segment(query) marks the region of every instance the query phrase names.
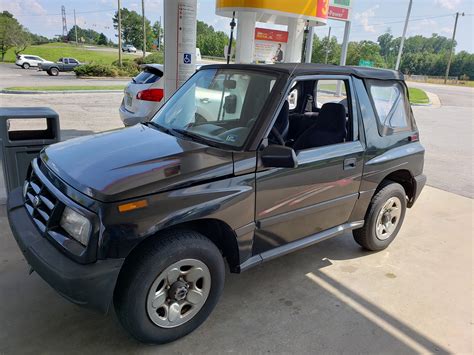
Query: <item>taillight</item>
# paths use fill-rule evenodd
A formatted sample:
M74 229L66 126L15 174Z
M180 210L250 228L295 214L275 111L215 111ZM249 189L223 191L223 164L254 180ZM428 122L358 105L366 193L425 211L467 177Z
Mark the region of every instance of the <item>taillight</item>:
M416 133L408 137L409 142L415 142L419 141L419 133Z
M138 92L136 98L139 100L152 101L159 102L163 99L164 95L164 93L163 89L149 89Z

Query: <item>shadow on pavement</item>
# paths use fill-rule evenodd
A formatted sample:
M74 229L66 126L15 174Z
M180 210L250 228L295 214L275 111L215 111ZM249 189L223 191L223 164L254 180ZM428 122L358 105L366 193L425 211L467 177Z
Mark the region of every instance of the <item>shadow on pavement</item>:
M148 346L137 343L122 330L114 314L103 316L71 304L53 291L36 273L28 277L28 268L11 236L5 216L4 207L0 207L0 317L2 324L0 335L0 353L74 352L83 353L144 353L160 351L187 353L222 352L230 351L243 352L277 352L306 353L324 352L379 353L418 353L420 349L430 352L448 353L447 351L378 306L325 274L324 268L332 265L331 260L349 260L363 257L367 254L354 243L349 235L326 241L296 253L277 259L238 275L227 273L226 286L220 302L211 316L197 331L176 342L161 346Z

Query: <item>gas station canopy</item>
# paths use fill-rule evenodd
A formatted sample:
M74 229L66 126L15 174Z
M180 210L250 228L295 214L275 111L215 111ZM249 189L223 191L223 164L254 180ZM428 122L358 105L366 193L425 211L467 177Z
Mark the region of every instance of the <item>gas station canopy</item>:
M233 11L240 12L251 12L256 14L256 21L259 22L283 25L289 25L289 19L303 19L309 21L309 26L318 26L327 24L329 0L294 0L290 1L284 0L216 0L216 14L227 17L232 17Z

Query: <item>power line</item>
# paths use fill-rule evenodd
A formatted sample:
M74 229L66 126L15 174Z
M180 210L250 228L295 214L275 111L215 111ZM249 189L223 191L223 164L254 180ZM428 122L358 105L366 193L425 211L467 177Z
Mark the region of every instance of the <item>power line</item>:
M15 15L15 17L35 17L54 16L62 16L62 14L60 13L50 13L48 14L29 14ZM116 11L116 9L109 9L107 10L102 10L86 11L76 12L76 14L83 14L100 13L104 13L112 11Z

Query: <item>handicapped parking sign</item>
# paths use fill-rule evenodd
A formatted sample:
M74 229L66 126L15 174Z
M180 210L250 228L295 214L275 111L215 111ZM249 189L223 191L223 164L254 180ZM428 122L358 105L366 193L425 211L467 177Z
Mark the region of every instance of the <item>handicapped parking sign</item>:
M186 64L191 64L192 60L191 53L184 53L183 56L183 63Z

